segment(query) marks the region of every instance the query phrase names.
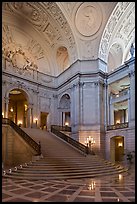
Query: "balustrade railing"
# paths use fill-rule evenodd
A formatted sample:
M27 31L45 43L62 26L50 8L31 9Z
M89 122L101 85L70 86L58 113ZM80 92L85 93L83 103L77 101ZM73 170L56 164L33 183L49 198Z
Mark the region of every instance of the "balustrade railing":
M128 90L124 90L122 91L117 94L111 94L112 98L112 99L124 96L128 94Z
M118 129L127 128L128 126L128 122L124 123L123 123L112 125L107 126L107 130L113 130Z
M67 131L69 130L70 132L71 128L69 127L63 126L59 126L53 125L51 127L51 132L55 134L57 136L61 138L67 142L72 145L79 150L85 154L94 154L93 150L92 152L90 148L75 140L69 136L65 135L66 134L59 131Z
M17 125L12 121L10 119L6 118L2 118L2 124L6 124L11 126L25 141L37 152L37 155L40 155L41 154L41 150L39 149L41 149L39 144L38 144L28 135L26 134L28 133L26 133Z

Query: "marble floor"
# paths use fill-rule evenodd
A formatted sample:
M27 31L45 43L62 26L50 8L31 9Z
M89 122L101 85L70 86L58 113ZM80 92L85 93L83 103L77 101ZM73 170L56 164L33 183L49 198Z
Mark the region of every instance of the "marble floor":
M89 178L85 179L58 180L37 180L33 181L29 180L15 180L7 178L2 178L2 202L135 202L135 165L132 165L128 172L119 175L107 176L93 179Z

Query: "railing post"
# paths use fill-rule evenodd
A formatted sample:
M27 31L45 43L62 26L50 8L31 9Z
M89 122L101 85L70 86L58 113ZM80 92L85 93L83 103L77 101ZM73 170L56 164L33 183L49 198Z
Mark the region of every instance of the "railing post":
M88 144L87 143L86 149L86 153L89 154Z

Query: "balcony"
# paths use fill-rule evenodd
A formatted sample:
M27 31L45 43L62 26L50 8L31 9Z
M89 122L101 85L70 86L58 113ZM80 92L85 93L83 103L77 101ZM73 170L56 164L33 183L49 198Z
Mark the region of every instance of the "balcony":
M126 89L124 90L119 92L119 94L114 94L113 93L112 98L116 98L127 95L128 94L128 90Z
M128 122L124 123L123 123L112 125L107 126L107 131L112 130L113 130L119 129L128 128Z

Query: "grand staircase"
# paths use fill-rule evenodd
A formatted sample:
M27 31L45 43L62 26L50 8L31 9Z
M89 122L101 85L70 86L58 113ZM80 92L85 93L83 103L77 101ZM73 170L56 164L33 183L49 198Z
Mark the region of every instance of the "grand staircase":
M119 174L127 170L123 166L114 164L108 161L104 160L97 155L85 155L80 152L53 134L44 130L24 128L22 128L25 132L33 138L38 144L40 140L42 156L37 156L34 161L30 161L29 163L21 164L15 168L13 168L3 173L3 176L9 178L23 179L34 180L42 180L40 179L47 180L70 179L93 178L101 176Z

